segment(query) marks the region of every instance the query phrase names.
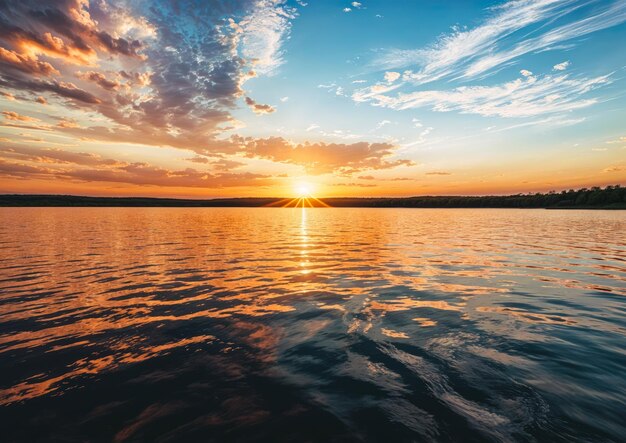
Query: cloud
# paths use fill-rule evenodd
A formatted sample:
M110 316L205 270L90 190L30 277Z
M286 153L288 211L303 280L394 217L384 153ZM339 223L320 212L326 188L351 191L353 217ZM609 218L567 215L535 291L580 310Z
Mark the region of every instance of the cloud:
M362 3L355 1L354 0L351 4L352 7L359 9L362 7Z
M245 146L247 156L253 158L261 158L280 163L286 163L298 165L304 167L307 173L314 174L337 173L347 175L362 171L371 170L391 169L400 166L411 166L413 162L401 159L397 160L390 159L394 154L396 147L387 143L375 143L359 142L350 144L336 143L313 143L293 144L284 139L275 137L265 139L247 140Z
M34 0L26 0L5 9L0 17L0 86L33 94L50 93L66 100L68 105L99 113L107 119L109 128L117 127L115 131L93 128L85 130L98 134L101 140L108 133L117 133L111 140L134 142L145 138L151 144L193 148L200 145L205 149L223 145L214 139L234 121L230 113L243 93L242 85L248 79L281 63L280 46L287 34L293 11L278 0L197 1L161 2L158 7L140 9L142 2L117 3L100 1L65 0L46 6ZM116 69L105 72L100 69L81 71L71 79L67 64L87 64L97 69L99 62ZM270 112L272 108L259 104L256 112Z
M43 105L47 105L48 104L47 100L43 97L42 96L38 96L35 101Z
M162 0L156 7L149 2L115 2L103 0L61 0L50 3L33 0L17 2L0 2L0 87L10 93L41 103L52 102L50 112L68 108L81 125L68 118L55 125L27 125L19 121L4 121L4 126L55 131L69 137L106 142L171 147L210 157L244 155L300 165L311 171L346 171L395 167L411 162L392 158L395 148L391 145L362 143L329 145L273 141L273 151L264 140L246 139L232 134L238 123L231 113L243 102L259 115L274 112L273 106L258 103L247 95L244 88L247 80L260 75L272 75L284 61L283 43L289 38L291 22L297 12L283 0L209 0L201 2L193 0ZM150 165L130 170L92 171L87 175L105 180L144 180L149 174L173 177L174 172L154 171ZM211 163L212 168L225 170L242 166L225 160ZM259 183L258 177L238 175L245 183ZM215 173L206 183L223 182L226 177ZM335 84L331 92L344 96L344 90ZM200 176L193 178L192 183L204 183ZM313 153L320 154L321 161L310 157ZM184 183L182 177L167 182ZM348 153L354 153L355 159L350 159ZM352 133L344 137L358 137Z
M611 166L606 168L601 172L605 173L611 173L622 172L626 171L626 166L622 164L618 164L618 165Z
M425 175L436 176L447 176L452 175L452 173L444 171L433 171L429 172L426 172Z
M61 118L57 124L57 127L62 128L79 128L80 126L76 121L72 120L65 119Z
M209 158L201 156L196 156L194 157L185 159L187 160L196 163L207 164L210 162Z
M267 114L275 112L275 110L271 105L265 104L260 104L251 98L246 96L245 99L246 104L252 109L254 113L259 114Z
M376 184L368 183L348 182L346 183L332 183L331 186L344 187L369 187L367 188L373 187L377 187L378 185Z
M512 0L489 10L487 18L477 27L470 29L455 26L452 33L443 35L434 43L428 47L408 50L392 49L383 52L372 62L372 67L382 70L418 66L417 70L407 72L404 77L417 84L423 84L447 77L467 79L483 75L521 57L526 54L543 50L585 35L620 24L626 20L626 2L622 1L608 2L600 7L584 0ZM553 26L557 18L560 25Z
M95 83L104 89L109 90L114 90L119 89L120 85L119 81L112 81L107 79L106 76L101 73L92 71L86 72L78 72L76 77Z
M486 116L513 117L525 117L569 111L586 107L598 102L597 98L584 98L584 95L612 81L610 75L591 78L573 77L564 74L556 76L548 75L540 77L530 75L508 82L491 86L464 86L449 90L428 90L390 95L385 93L391 89L378 89L385 92L378 92L371 87L355 91L352 97L356 102L370 102L376 106L385 107L398 110L428 107L437 112L456 112Z
M5 119L15 121L29 122L33 122L38 121L38 119L27 116L25 116L13 111L3 111L2 113L5 118Z
M16 99L14 95L13 94L2 91L0 91L0 96L4 97L7 100L11 101L15 101Z
M50 76L54 74L58 75L61 73L48 62L40 61L36 58L26 55L17 53L17 52L0 47L0 66L10 71L16 71L37 76Z
M384 73L384 80L388 83L392 83L399 79L401 76L401 74L399 72L389 71Z
M261 186L273 184L269 176L247 172L241 173L229 173L225 172L209 173L189 168L182 170L171 170L139 162L129 163L103 158L97 155L88 153L80 153L54 149L49 149L15 148L0 150L0 177L31 178L93 182L103 182L172 187L188 187L211 188ZM215 162L216 170L222 170L239 166L239 162ZM35 161L36 165L28 164Z
M210 164L215 170L222 171L226 171L238 168L245 165L243 162L225 159L220 159L216 161L211 161L209 158L201 156L195 156L186 160L196 163L206 164Z
M104 165L109 166L123 166L125 163L110 159L106 159L96 154L83 152L76 152L59 149L47 148L43 149L39 149L27 147L19 147L21 148L0 149L0 156L7 158L8 157L25 161L50 164L51 163L66 164L70 163L75 165L90 166Z
M606 143L609 144L617 144L626 143L626 136L621 136L616 139L607 141Z
M261 0L253 2L253 8L252 12L235 25L236 29L241 32L241 40L242 54L245 58L254 61L255 69L262 74L273 74L278 67L284 63L281 47L284 40L288 37L291 25L289 20L295 18L295 10L284 5L284 1L276 0Z
M280 101L284 103L288 101L289 99L289 97L287 96L283 96L285 97L281 97L280 100Z
M569 67L570 63L569 61L564 61L564 62L557 64L553 66L553 70L558 71L563 71L567 69Z
M348 13L352 11L352 9L348 7L344 7L346 8L343 8L343 12L346 13Z

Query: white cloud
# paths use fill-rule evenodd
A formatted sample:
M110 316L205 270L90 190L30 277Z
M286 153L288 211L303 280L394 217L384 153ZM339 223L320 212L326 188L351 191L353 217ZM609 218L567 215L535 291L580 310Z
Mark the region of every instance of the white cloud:
M328 84L320 84L316 87L323 89L327 89L329 93L330 92L334 92L336 95L341 96L345 96L344 89L343 87L339 86L335 83L330 83Z
M423 127L423 125L419 119L415 118L413 118L412 121L413 125L418 128Z
M619 144L626 143L626 136L623 136L616 139L607 141L606 143L609 144Z
M318 124L314 123L312 123L307 127L306 131L309 132L316 129L320 127Z
M362 7L362 4L360 2L354 1L350 4L355 8L357 8L357 9Z
M533 75L534 74L530 71L524 69L520 71L520 74L525 77L529 77Z
M280 101L284 103L288 101L289 99L289 97L287 96L283 96L285 97L280 98Z
M348 7L344 7L346 8L343 8L343 12L348 13L352 11L352 9Z
M557 64L553 66L553 70L558 71L563 71L567 69L569 67L570 63L569 61L564 61L564 62Z
M501 67L528 53L539 51L587 34L619 24L626 21L626 1L620 0L607 6L588 8L590 2L586 0L513 0L490 10L491 14L480 26L470 29L454 27L452 33L443 36L431 46L412 50L391 49L375 60L373 65L376 69L387 70L415 65L420 68L416 71L411 71L405 76L419 85L446 77L463 78L470 78L479 76ZM532 25L544 25L530 32L517 32ZM546 26L558 18L561 25L552 28ZM571 14L575 10L577 15Z
M252 12L235 26L241 33L241 53L245 58L254 62L255 70L262 74L272 74L284 61L281 48L284 40L288 37L291 25L289 20L295 18L295 11L291 8L284 6L282 0L258 0Z
M393 85L386 88L380 86L364 88L354 92L352 97L355 102L369 102L376 106L399 110L428 107L437 112L456 112L486 116L513 117L529 117L538 115L565 112L586 107L596 103L598 99L581 97L585 94L612 81L609 75L591 78L571 78L565 74L556 76L546 75L541 77L535 76L522 77L512 81L492 86L464 86L449 90L427 90L393 95L387 94L400 85Z
M384 77L385 81L389 83L392 83L399 79L401 76L402 75L398 72L390 71L386 72L385 71Z
M391 121L387 120L382 120L376 125L376 129L379 129L389 124L391 124Z
M351 82L353 83L351 84L358 84L365 83L368 81L364 80L355 80Z

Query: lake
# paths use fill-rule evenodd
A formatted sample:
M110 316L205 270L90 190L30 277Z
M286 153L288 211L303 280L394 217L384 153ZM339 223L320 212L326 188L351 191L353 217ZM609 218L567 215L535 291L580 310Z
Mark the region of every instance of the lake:
M626 421L626 212L485 209L65 208L0 208L0 423L4 441L494 441L624 441Z

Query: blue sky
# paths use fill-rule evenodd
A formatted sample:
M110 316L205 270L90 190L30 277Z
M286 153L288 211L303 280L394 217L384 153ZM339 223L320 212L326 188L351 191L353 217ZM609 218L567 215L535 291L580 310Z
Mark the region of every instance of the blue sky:
M0 129L4 146L2 185L6 191L45 190L53 177L57 187L97 194L220 195L267 195L286 193L305 180L322 195L392 195L519 192L626 182L626 50L626 0L412 1L305 1L254 0L154 3L139 1L93 4L76 0L63 0L57 11L75 22L70 31L49 20L28 18L27 8L42 9L37 3L5 8L1 20L19 27L0 38L4 124ZM45 168L35 160L42 149L77 152L112 161L99 164L61 164L46 160ZM108 40L94 41L86 33L92 29L110 36ZM28 145L35 137L48 147ZM38 131L46 137L30 136Z

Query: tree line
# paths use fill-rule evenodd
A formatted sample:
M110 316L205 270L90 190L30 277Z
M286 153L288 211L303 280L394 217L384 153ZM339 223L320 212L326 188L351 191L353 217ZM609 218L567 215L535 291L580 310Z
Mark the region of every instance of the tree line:
M626 187L614 185L603 188L598 187L564 190L560 192L534 193L507 195L465 196L424 196L393 198L328 198L322 200L331 207L395 207L418 208L593 208L626 209ZM260 207L273 205L283 199L273 198L230 198L205 200L132 197L96 197L61 195L6 195L0 195L0 206L83 206L116 207L120 206L139 207ZM317 206L314 200L310 199L313 206Z

